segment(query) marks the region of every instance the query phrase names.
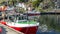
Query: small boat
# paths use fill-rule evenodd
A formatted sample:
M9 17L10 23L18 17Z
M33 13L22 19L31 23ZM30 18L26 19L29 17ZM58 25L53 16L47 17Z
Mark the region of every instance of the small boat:
M25 15L13 15L9 16L8 14L8 19L4 21L6 22L2 22L2 24L6 25L14 29L24 33L25 34L36 34L39 24L39 23L33 20L29 20L29 18L27 21L27 16Z

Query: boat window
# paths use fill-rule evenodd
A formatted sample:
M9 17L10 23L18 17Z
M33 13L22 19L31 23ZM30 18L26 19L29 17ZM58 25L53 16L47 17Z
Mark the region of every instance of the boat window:
M9 20L13 22L14 22L14 17L13 16L9 16Z
M18 20L21 20L21 17L18 17Z
M18 20L19 23L21 21L26 22L25 20L27 20L26 16L14 15L10 16L8 16L9 21L14 22L16 21L14 20Z
M26 20L27 19L26 16L20 16L19 15L18 20Z

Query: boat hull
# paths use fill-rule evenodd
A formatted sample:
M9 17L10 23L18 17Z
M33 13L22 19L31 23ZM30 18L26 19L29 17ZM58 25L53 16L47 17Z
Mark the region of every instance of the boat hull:
M38 27L39 26L33 26L29 27L31 26L27 27L20 27L10 26L5 23L7 22L1 22L1 23L10 27L16 30L24 33L25 34L36 34Z
M8 27L14 28L14 29L24 33L25 34L36 34L38 27L39 26L27 27L14 27L10 26Z

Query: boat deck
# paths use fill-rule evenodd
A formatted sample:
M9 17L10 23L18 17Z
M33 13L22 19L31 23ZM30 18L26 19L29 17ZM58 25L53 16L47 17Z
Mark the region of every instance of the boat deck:
M1 34L24 34L11 28L2 24L0 24L0 26L2 29L2 33L0 33Z
M36 24L36 21L20 21L22 22L17 22L20 24Z

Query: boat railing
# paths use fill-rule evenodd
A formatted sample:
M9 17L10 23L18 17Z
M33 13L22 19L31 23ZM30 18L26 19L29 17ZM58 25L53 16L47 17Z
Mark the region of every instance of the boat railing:
M15 22L18 22L23 23L28 21L26 20L18 20Z

